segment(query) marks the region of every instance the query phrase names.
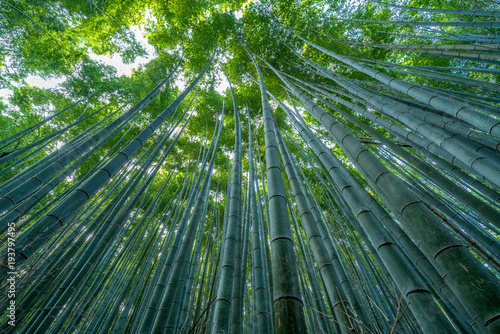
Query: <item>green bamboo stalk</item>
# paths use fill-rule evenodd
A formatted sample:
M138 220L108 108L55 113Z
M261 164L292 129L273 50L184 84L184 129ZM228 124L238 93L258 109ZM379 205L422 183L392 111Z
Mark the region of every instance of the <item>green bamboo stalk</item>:
M249 145L248 149L249 171L249 193L251 202L252 230L252 244L253 274L255 285L252 295L255 295L255 309L257 324L257 333L264 333L268 332L272 325L272 314L271 305L269 297L267 285L264 277L268 273L264 265L265 255L261 247L262 243L262 232L261 221L257 209L257 202L255 193L256 181L256 177L254 168L253 147L253 141L250 120L250 116L248 113L248 129L249 135L248 139Z
M347 299L341 289L341 285L336 274L332 263L328 255L329 255L313 216L308 207L305 196L302 192L301 186L298 180L296 168L295 164L291 161L289 153L284 144L275 124L274 130L280 151L282 159L293 193L300 214L302 225L305 230L315 258L321 276L330 299L333 303L336 316L342 332L347 333L355 330L349 317L354 318L352 311L352 307ZM360 316L362 321L366 323L366 317L360 309Z
M355 158L354 163L360 166L370 166L367 171L372 179L376 180L377 185L384 191L385 195L390 197L403 218L403 222L412 227L411 232L417 239L423 252L432 263L440 270L442 274L447 273L449 285L474 319L476 311L482 314L484 326L495 325L496 313L493 309L500 306L500 296L493 287L498 283L488 271L471 256L466 250L447 230L443 228L438 220L407 188L396 176L391 173L364 147L330 115L324 112L321 108L292 86L288 82L283 76L276 72L287 85L303 102L307 106L310 113L323 124L330 134L344 151L348 151ZM475 277L487 283L478 290L469 284ZM462 267L458 268L452 265L453 258L467 263L467 270ZM475 289L473 300L465 299L465 294L471 293L471 289ZM488 295L484 294L480 297L482 289L488 289L488 285L491 285ZM432 228L434 235L429 235L429 228ZM420 316L419 311L415 311L413 315ZM419 323L426 321L420 318ZM488 302L488 308L483 304ZM473 272L468 268L474 268Z
M235 140L234 161L229 204L229 213L228 220L223 223L228 225L224 235L224 253L221 263L220 275L220 280L217 292L217 298L215 305L214 321L212 325L212 333L228 332L229 328L230 311L232 299L233 282L235 275L235 270L240 269L235 267L235 252L237 255L237 237L241 230L242 222L240 210L241 204L241 180L242 176L241 165L241 130L240 126L239 113L236 106L236 101L229 78L228 80L233 100L233 105L235 124Z
M433 93L422 89L416 85L404 82L386 75L367 66L359 63L345 56L339 55L305 39L297 35L301 40L324 53L331 56L339 61L351 66L357 70L362 72L400 91L413 97L418 100L458 118L463 120L480 129L497 137L500 137L500 122L495 119L477 112L459 103L442 98L439 94Z
M40 227L37 234L42 235L49 235L61 228L57 225L63 226L75 213L79 211L98 190L129 160L133 157L140 148L144 145L146 141L163 122L193 88L201 78L211 64L213 57L204 69L188 87L163 112L145 129L100 170L89 179L66 200L53 209L38 222ZM43 242L45 238L41 237L18 251L24 256L17 259L20 263L23 258L27 258L37 250ZM43 233L47 228L49 227L48 231Z
M375 0L369 0L371 1L380 4L396 8L414 11L417 11L431 13L438 13L458 15L482 16L490 17L496 17L500 16L500 11L478 10L462 10L444 9L422 8L406 6L398 5Z
M293 249L293 241L286 203L286 196L281 175L281 169L275 136L272 126L272 115L263 78L259 67L251 55L259 77L264 121L266 149L266 164L267 182L269 186L268 192L269 212L269 221L270 227L269 232L271 243L271 261L272 261L274 322L275 333L304 332L305 328L303 316L303 306L295 263L295 257Z
M187 276L189 267L188 265L197 228L204 204L209 194L209 187L211 180L212 171L219 142L221 130L223 126L224 112L223 108L217 136L211 158L204 181L198 194L189 223L184 234L181 246L175 262L172 268L172 273L170 276L152 328L152 333L159 333L177 328L176 324L177 312L169 312L172 308L174 300L179 300L180 296L182 295L185 277Z

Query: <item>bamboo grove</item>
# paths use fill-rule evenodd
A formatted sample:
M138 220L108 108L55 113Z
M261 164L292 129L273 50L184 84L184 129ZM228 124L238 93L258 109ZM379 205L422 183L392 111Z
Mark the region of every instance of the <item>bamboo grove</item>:
M331 1L135 1L95 1L81 6L68 1L18 2L1 0L2 36L13 35L1 52L0 84L14 92L0 106L0 253L0 332L10 333L500 333L500 41L497 37L500 13L497 3L460 1L355 2ZM128 29L138 24L147 26L147 39L155 48L156 58L126 77L90 59L90 49L133 59L145 53ZM32 88L22 80L31 75L65 75L68 79L57 89ZM223 94L213 89L218 79L228 83Z

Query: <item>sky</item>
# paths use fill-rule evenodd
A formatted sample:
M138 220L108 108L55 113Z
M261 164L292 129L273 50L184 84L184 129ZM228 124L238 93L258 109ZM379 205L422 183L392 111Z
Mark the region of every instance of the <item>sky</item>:
M156 54L153 46L149 44L143 34L144 30L144 26L132 26L130 30L134 33L136 39L142 46L146 51L147 55L144 57L137 57L134 63L130 64L125 64L119 54L114 54L113 56L99 55L95 54L89 50L90 59L103 62L104 64L113 66L117 70L117 74L120 76L124 75L129 76L132 74L133 69L137 69L141 65L148 63L151 59L155 58Z

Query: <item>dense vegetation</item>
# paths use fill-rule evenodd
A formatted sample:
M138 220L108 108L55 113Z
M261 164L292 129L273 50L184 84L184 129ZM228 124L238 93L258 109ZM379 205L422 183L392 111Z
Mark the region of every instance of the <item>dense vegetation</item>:
M0 302L0 331L10 333L500 333L500 49L498 4L494 1L426 0L384 3L379 1L283 0L112 0L106 1L0 0L0 92L6 92L0 103ZM117 57L129 65L148 54L150 60L127 75L119 75L116 68L98 60L98 56ZM56 88L41 88L28 84L33 77L62 80ZM137 31L142 31L155 52L148 53Z

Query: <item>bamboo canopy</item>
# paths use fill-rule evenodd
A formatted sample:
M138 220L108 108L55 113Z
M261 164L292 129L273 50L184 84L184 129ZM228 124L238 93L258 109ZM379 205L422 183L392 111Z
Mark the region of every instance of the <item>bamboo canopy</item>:
M333 1L329 0L193 1L36 1L26 2L0 0L2 47L0 51L0 278L0 332L7 333L500 333L500 47L498 36L500 10L496 1ZM38 86L33 79L62 80L52 87ZM134 66L130 73L118 73L118 63Z

